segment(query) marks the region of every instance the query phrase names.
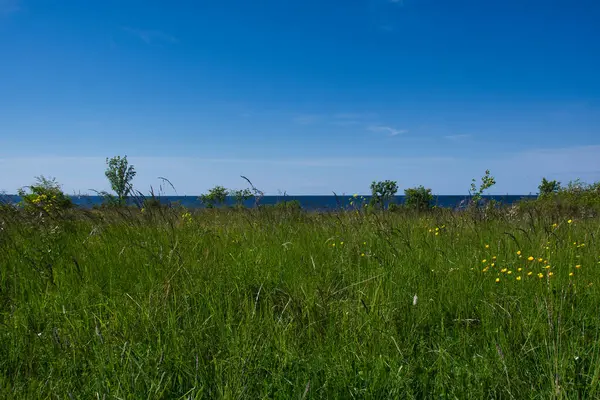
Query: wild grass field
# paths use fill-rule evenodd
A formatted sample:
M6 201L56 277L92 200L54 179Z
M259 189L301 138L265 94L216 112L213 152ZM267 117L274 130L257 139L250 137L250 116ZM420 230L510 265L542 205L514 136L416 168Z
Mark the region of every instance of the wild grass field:
M434 398L579 399L600 397L600 280L599 217L507 209L470 212L435 210L427 212L365 212L308 213L295 210L188 210L176 208L93 210L70 210L58 214L28 213L5 206L0 215L0 393L2 398L63 399L187 399Z

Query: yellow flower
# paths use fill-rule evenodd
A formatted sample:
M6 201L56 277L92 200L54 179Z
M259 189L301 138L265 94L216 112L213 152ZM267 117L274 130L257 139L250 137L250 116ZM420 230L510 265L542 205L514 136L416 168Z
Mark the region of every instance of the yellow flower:
M544 275L542 273L538 273L538 276L540 279L543 278Z
M521 250L517 251L517 255L521 255L521 251L519 251Z
M486 244L485 247L487 249L489 249L490 246L488 245L490 244Z
M341 240L340 245L343 245L345 243L342 241Z
M528 257L529 262L530 261L533 261L535 259L533 258L535 257L532 256Z
M366 255L363 253L361 253L361 257L364 257Z
M558 224L556 223L555 222L552 226L553 228L557 228Z
M487 261L485 258L483 261L482 259L482 263L486 263Z
M574 274L575 273L571 272L570 271L569 276L573 276Z
M529 271L527 275L530 276L531 276L533 272L530 271L530 273Z
M517 279L515 280L520 281L522 279L521 276L519 276L515 278Z
M512 274L512 271L508 271L507 274L510 274L508 275Z
M538 262L542 262L544 260L542 258L538 258Z
M576 265L575 268L577 269L581 268L581 265Z
M489 269L489 267L485 267L482 271L483 272L487 272Z
M572 222L572 219L570 219L566 222L569 224L573 223Z
M523 269L519 267L517 270L519 272L523 271L521 270Z
M354 194L353 197L356 198L358 197L358 194Z
M435 232L435 235L438 236L439 234L439 232Z
M436 227L435 230L438 231L439 231L439 227Z
M507 270L507 268L505 268L500 271L503 273L505 273Z
M495 265L495 263L492 263L491 266L494 267Z
M549 272L548 275L549 276L553 276L553 272Z
M546 265L545 268L545 269L549 269L552 267L550 265Z
M499 283L500 282L500 278L496 278L495 282L496 280L496 283Z
M492 259L493 260L495 261L497 258L496 256L493 256Z
M336 244L334 243L332 243L332 247L335 247Z

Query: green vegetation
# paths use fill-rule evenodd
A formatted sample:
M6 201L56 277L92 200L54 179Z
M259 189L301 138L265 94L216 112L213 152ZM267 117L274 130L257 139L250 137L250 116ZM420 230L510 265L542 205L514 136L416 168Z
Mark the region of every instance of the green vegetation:
M73 207L73 204L70 198L64 194L55 178L45 178L43 175L36 178L36 183L24 188L19 189L18 193L21 198L21 203L25 211L40 211L50 215Z
M116 194L116 202L109 193L103 193L109 201L118 205L125 205L128 197L133 191L132 181L136 174L134 166L128 164L127 156L122 157L116 156L109 159L107 157L106 162L107 168L105 172L105 175L109 181L112 189Z
M542 180L539 198L505 207L493 203L479 208L483 193L496 182L487 170L478 189L473 181L473 206L461 211L431 208L432 191L422 186L405 190L406 204L385 206L399 189L394 181L373 182L371 205L365 208L365 197L353 195L349 209L326 213L304 212L297 200L245 209L242 202L255 196L257 206L263 194L245 177L252 189L232 191L237 207L221 207L230 191L218 185L201 198L207 208L199 211L161 203L153 192L136 207L125 205L135 172L125 159L115 158L106 173L118 197L115 206L89 210L74 208L55 180L39 177L37 183L21 190L22 204L0 206L0 393L7 398L149 398L153 399L276 398L596 398L600 397L600 320L596 315L600 297L600 183L572 182L562 188L558 182Z
M387 180L383 181L373 181L370 187L371 189L371 198L369 206L375 209L383 209L386 203L390 202L396 194L398 190L398 186L396 181Z
M221 186L215 186L214 188L210 189L208 193L200 196L199 198L206 208L213 208L220 205L224 204L228 195L229 195L229 191L225 187Z
M514 206L483 218L473 210L458 212L436 208L427 213L350 211L331 213L286 212L286 208L184 210L176 207L139 210L131 207L96 210L64 210L59 214L25 213L8 206L0 211L0 392L7 398L474 398L598 398L600 366L599 273L600 217L587 215L549 215L541 211L546 203L531 203L526 211Z
M433 197L431 189L426 189L423 185L418 187L405 189L405 205L409 208L415 209L421 211L429 209L433 200Z

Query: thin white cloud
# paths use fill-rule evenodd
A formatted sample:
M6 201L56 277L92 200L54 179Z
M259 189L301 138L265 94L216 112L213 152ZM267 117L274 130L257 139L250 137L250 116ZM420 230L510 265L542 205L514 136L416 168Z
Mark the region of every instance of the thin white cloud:
M175 37L169 34L159 30L146 30L128 27L124 27L123 30L131 34L141 40L147 44L166 43L174 44L178 43L178 39Z
M408 130L401 129L397 129L387 126L371 126L367 128L367 129L373 132L386 133L390 136L396 136L402 134L408 133Z

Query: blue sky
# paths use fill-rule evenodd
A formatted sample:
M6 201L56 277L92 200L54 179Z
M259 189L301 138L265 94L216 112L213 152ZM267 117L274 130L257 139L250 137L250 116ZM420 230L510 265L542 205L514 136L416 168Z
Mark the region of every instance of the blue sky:
M492 193L526 194L535 191L542 176L566 182L578 178L589 182L600 180L600 4L595 0L455 0L289 0L172 1L126 0L82 1L0 0L0 189L10 193L42 174L56 177L68 193L109 189L103 173L105 157L126 154L139 172L133 184L143 192L159 185L158 175L171 179L179 194L197 195L218 184L233 188L244 188L243 174L268 193L310 194L367 193L372 180L396 179L401 189L422 184L439 194L466 194L471 180L490 168L498 183Z

